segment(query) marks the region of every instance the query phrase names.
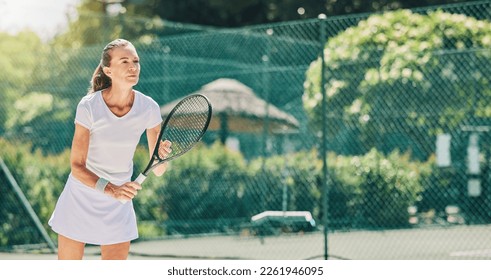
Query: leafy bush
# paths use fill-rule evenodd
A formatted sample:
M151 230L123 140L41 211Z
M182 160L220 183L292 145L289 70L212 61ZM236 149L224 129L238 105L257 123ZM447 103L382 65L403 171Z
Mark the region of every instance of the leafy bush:
M317 151L301 152L286 155L261 158L246 162L242 155L217 143L211 146L200 145L184 156L171 162L165 175L159 178L151 174L143 185L143 189L134 201L142 239L177 233L190 234L209 232L236 232L241 223L249 221L252 215L269 210L310 211L319 223L323 216L321 196L322 162L318 159ZM407 207L416 203L423 189L421 182L430 174L430 164L411 161L409 155L394 152L386 157L375 149L364 155L351 157L332 154L328 155L329 221L331 227L369 228L385 228L406 226L408 219ZM1 148L0 155L8 166L42 222L46 226L57 199L63 188L70 169L68 150L58 155L43 155L40 151L31 152L32 147L24 144L16 145L0 139ZM21 206L12 191L0 197L0 202L5 206L0 211L0 245L26 243L29 239L40 238L28 217L18 219ZM141 172L148 161L149 153L147 147L139 146L135 155L135 177ZM19 234L28 227L32 228L29 237ZM8 182L0 175L1 186L8 186Z
M336 213L337 217L345 215L353 217L352 222L354 227L377 227L384 228L408 226L408 215L407 208L417 202L423 189L422 182L429 176L432 166L428 163L411 162L409 154L401 154L396 151L385 157L377 151L373 149L363 156L350 157L330 155L330 168L334 187L337 193L341 194L345 202L342 206L345 213L340 212Z
M240 200L246 186L245 173L245 162L240 154L231 151L218 143L209 147L201 145L195 148L184 156L170 162L167 172L161 179L151 175L145 182L144 189L136 199L138 215L141 220L153 220L161 224L169 220L176 224L175 221L179 221L177 225L167 230L185 233L198 233L208 229L201 228L199 220L206 220L233 219L244 215L242 204ZM148 152L139 151L138 160L144 162L148 161Z
M320 213L320 200L321 192L316 180L320 173L321 162L316 157L316 151L303 152L266 158L260 158L255 160L250 163L249 172L249 178L253 179L253 187L248 188L247 198L249 199L249 213L253 215L263 211L272 210L307 211L311 211L314 215Z
M10 143L0 138L0 155L25 195L30 202L32 207L38 216L42 224L47 228L47 223L54 208L56 201L64 186L67 177L70 171L69 154L68 150L58 155L52 155L44 156L39 150L32 152L32 147L27 144ZM7 190L8 195L4 196L0 196L2 208L1 209L0 223L5 230L5 224L10 224L11 233L4 232L8 237L8 244L22 244L29 243L28 240L21 240L27 237L17 234L20 229L28 230L36 236L36 230L33 228L31 219L24 210L23 206L15 195L9 182L4 177L1 182L2 188ZM17 224L17 228L12 227Z

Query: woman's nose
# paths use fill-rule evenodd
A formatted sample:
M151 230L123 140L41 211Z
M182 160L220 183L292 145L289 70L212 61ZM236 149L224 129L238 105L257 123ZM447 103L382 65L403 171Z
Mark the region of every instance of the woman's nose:
M131 63L130 68L130 70L136 71L138 68L138 64L136 63Z

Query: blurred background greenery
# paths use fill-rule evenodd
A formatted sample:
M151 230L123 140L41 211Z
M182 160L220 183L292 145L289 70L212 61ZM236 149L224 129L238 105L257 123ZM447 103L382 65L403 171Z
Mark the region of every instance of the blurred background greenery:
M230 94L244 95L244 88L264 103L263 113L253 113L238 98L214 119L229 118L229 127L225 138L222 127L209 131L198 148L174 162L164 178L150 177L135 201L141 240L210 235L249 237L264 233L250 219L263 211L309 211L316 222L315 227L297 226L285 218L283 224L266 223L266 227L279 228L268 232L281 235L305 234L306 242L326 228L331 232L481 225L488 225L491 220L491 185L489 173L490 88L491 2L481 1L415 8L444 2L431 1L303 1L301 8L296 1L127 1L80 1L66 28L47 39L32 31L25 30L15 34L0 31L0 98L0 156L44 227L54 239L46 223L70 171L69 157L76 104L85 94L104 45L112 39L122 37L133 41L141 58L142 72L137 89L151 96L162 106L190 93L223 94L223 103ZM45 244L42 234L24 208L4 170L0 170L0 182L4 195L0 196L0 247L7 250L28 245ZM135 156L135 175L142 170L148 158L144 137ZM247 118L261 129L252 131L242 123L232 123L236 116ZM450 140L439 155L437 143L443 134ZM321 256L324 243L313 243L313 251ZM232 82L211 90L209 86L225 79ZM327 216L321 202L327 185ZM272 129L276 122L281 123L286 118L295 122ZM473 241L454 236L456 241L474 246ZM327 138L327 151L322 153L322 138ZM327 159L327 178L323 168L323 159ZM273 115L276 108L284 118ZM328 18L316 18L321 13Z

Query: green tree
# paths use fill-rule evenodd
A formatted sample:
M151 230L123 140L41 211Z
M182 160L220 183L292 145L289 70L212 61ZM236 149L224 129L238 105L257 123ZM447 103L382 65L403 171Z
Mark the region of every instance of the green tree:
M443 131L452 131L471 117L491 117L491 107L487 101L491 96L489 71L491 38L491 22L462 15L435 11L424 15L405 10L371 16L327 41L324 51L326 64L325 87L328 99L329 137L332 147L343 153L364 153L373 146L386 153L396 148L411 150L416 157L425 158L434 150L432 137ZM321 62L319 58L312 63L307 72L304 96L304 105L315 129L320 130L322 99L320 78Z
M32 143L32 149L41 147L44 152L60 152L70 145L73 129L73 114L75 110L76 103L84 93L78 93L72 89L76 88L75 80L84 78L72 74L79 72L73 68L72 57L77 51L62 51L43 42L33 33L20 33L5 44L9 51L5 52L7 56L2 61L6 69L6 79L0 83L0 92L4 98L1 106L5 106L5 111L0 111L0 118L4 118L0 126L4 131L4 137L18 141L27 141ZM84 81L84 89L87 85L87 77Z
M151 9L144 12L136 7L148 7L148 3L142 1L140 6L129 1L123 2L124 6L120 6L118 12L114 14L108 13L105 8L108 4L104 4L104 1L100 1L82 0L77 9L78 16L70 21L67 31L57 36L52 43L54 46L67 48L78 49L84 46L99 46L100 49L110 41L116 38L123 38L131 40L134 43L148 43L159 36L180 33L202 31L202 27L184 25L181 23L174 23L166 22Z
M0 97L2 100L0 103L0 135L4 135L9 118L13 117L14 109L13 103L16 98L25 94L32 81L31 77L39 72L39 62L43 57L42 53L45 51L45 47L35 33L26 31L16 35L12 35L0 32L0 67L2 70L2 77L0 80Z
M315 18L320 14L325 14L329 16L358 13L378 12L403 8L410 8L461 2L466 0L421 0L415 1L393 0L362 1L356 0L321 1L317 0L248 0L240 1L212 0L161 1L151 0L124 0L120 5L119 12L112 14L107 12L107 8L114 4L104 1L81 0L78 9L78 17L70 23L69 31L57 38L57 44L78 47L85 45L103 44L112 38L123 37L134 40L138 38L148 40L147 36L199 31L202 28L189 26L183 27L182 23L223 27L238 27L250 25ZM169 21L181 23L175 25L164 21ZM131 21L127 20L131 16Z
M463 0L419 0L415 1L393 0L362 1L356 0L339 0L335 1L327 0L246 0L239 1L217 0L204 0L166 1L148 0L134 6L135 11L142 15L153 16L158 16L163 19L177 22L226 27L235 27L276 22L315 18L321 13L330 16L358 13L378 12L403 8L410 8L450 3L463 2ZM129 5L136 1L127 0Z

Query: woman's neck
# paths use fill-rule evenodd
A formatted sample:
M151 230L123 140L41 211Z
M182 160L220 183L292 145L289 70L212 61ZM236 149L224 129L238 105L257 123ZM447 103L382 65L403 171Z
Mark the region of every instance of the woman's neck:
M117 88L112 86L102 91L102 95L105 101L108 106L115 106L119 107L130 106L133 104L134 98L134 92L132 88Z
M107 106L112 113L118 117L122 117L126 115L131 109L133 105L135 97L135 93L132 89L122 90L117 90L112 87L102 91L102 97Z

